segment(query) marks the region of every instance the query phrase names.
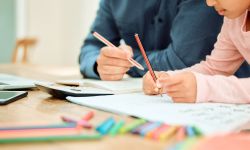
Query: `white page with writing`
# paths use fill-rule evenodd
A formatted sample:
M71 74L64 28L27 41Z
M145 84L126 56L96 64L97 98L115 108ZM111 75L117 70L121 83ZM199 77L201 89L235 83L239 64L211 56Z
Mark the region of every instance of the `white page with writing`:
M163 97L157 96L147 96L142 93L136 93L132 94L125 94L108 96L88 97L67 97L68 100L74 103L103 110L116 113L125 114L142 118L146 119L150 121L158 121L163 122L168 124L187 125L194 125L201 129L204 134L211 134L219 132L224 132L235 131L250 121L250 105L236 105L232 104L210 103L191 104L177 103L173 103L171 99L165 95Z

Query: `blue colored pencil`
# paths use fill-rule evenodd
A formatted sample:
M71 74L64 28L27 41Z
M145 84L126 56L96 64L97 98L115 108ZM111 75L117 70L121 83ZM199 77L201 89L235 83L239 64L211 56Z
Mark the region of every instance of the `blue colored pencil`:
M161 126L161 123L159 122L154 122L145 127L140 131L140 135L143 136L144 136L149 132Z
M115 120L111 117L107 119L99 125L96 129L96 131L97 131L103 135L107 134L112 127L115 123Z
M186 128L186 132L189 138L190 137L195 137L196 135L194 128L191 126L187 126Z

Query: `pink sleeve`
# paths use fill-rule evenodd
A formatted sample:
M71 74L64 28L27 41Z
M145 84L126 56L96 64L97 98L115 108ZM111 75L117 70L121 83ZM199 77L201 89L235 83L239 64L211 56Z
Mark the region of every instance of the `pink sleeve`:
M211 102L232 103L250 103L250 91L249 93L250 85L250 78L246 78L240 79L234 76L228 76L228 77L220 75L211 76L197 73L195 73L196 78L197 82L197 97L196 102Z
M225 18L220 36L218 36L218 40L212 53L210 56L207 56L206 61L204 61L199 64L187 69L198 73L195 73L197 84L197 98L196 102L214 102L235 103L250 103L250 96L249 92L250 86L250 78L239 79L234 76L232 76L244 61L244 58L236 48L230 38L228 34L230 30L234 30L230 26L230 25Z

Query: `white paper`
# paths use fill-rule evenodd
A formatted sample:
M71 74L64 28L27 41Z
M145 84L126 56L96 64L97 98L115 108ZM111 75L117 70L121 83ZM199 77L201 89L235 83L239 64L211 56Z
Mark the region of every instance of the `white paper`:
M93 87L100 88L111 91L112 92L115 94L127 93L136 92L142 92L142 78L125 78L119 81L106 81L90 79L74 80L65 80L59 81L57 82L68 83L66 82L73 83L77 83L82 86L88 86Z
M250 121L250 105L237 105L231 104L211 103L191 104L177 103L173 103L170 98L164 95L164 97L156 96L147 96L142 93L136 93L132 94L127 94L107 96L89 97L82 97L78 98L74 97L67 97L68 100L74 103L107 111L134 116L146 119L150 121L158 121L163 122L168 124L187 125L193 125L198 127L205 134L211 134L221 132L237 131L240 127L244 125Z

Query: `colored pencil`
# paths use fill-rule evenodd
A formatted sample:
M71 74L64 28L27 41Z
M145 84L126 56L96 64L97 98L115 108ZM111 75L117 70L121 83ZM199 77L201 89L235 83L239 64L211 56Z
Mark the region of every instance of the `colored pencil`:
M148 133L146 136L148 138L156 140L159 139L160 134L166 130L168 127L169 129L169 125L164 124L162 125L158 128L154 130L153 131Z
M142 44L138 34L135 34L135 38L139 48L141 52L145 62L152 78L153 78L154 82L156 83L157 80L157 76L156 76L154 71L148 58L144 48ZM158 90L160 90L160 94L162 97L161 89Z
M196 135L195 131L192 126L187 126L186 128L186 132L189 138L190 137L195 137Z
M40 142L57 141L64 141L81 140L97 140L101 139L102 136L99 134L96 134L92 135L73 135L57 136L51 136L35 137L18 138L12 138L0 139L0 144L14 143L18 143L33 142Z
M18 130L33 129L41 129L56 128L68 128L72 127L72 128L76 127L76 124L74 123L59 123L61 124L56 124L40 125L24 126L20 126L4 127L0 127L0 133L1 131L10 130Z
M119 131L125 123L122 119L121 121L120 121L113 126L115 127L112 127L109 133L111 136L114 136L118 134L119 132Z
M83 120L88 121L94 117L94 112L93 111L89 111L82 119Z
M181 141L185 139L186 137L186 132L185 127L180 127L177 132L176 139L179 141Z
M149 125L153 123L152 122L148 122L144 124L140 126L139 126L131 131L131 133L136 134L140 134L140 131Z
M138 119L136 120L131 123L126 125L120 129L120 133L124 134L125 133L129 132L141 125L146 123L146 120L142 119Z
M164 141L168 140L175 135L178 129L178 127L174 126L170 126L167 130L161 133L159 137L159 140Z
M157 122L154 122L150 124L142 129L139 133L141 136L144 136L151 131L159 127L160 125L161 127L161 123Z
M115 120L111 117L107 119L99 125L96 129L96 131L97 131L103 135L107 134L115 123Z
M77 121L68 117L62 116L61 119L65 122L71 123L75 123L78 125L76 126L81 126L85 128L89 128L88 129L92 128L92 125L86 121L84 120Z
M60 128L56 129L54 128L52 129L41 129L21 130L15 130L0 132L0 138L17 137L37 136L41 136L56 135L64 135L73 134L77 134L81 133L81 130L79 130L76 128Z

